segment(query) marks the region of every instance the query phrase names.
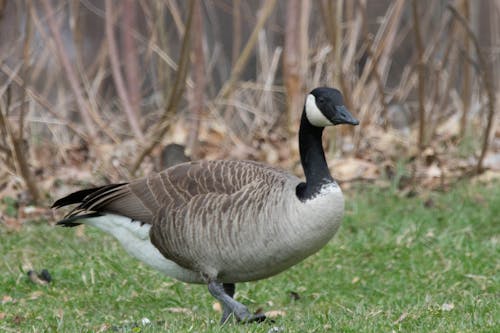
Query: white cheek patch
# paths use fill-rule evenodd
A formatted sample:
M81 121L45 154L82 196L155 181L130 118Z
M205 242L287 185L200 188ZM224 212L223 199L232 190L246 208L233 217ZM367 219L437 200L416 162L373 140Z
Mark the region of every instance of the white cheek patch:
M316 104L315 98L313 94L309 94L306 99L306 107L305 105L306 116L309 122L313 125L317 127L322 127L331 126L333 125L323 114L319 109Z

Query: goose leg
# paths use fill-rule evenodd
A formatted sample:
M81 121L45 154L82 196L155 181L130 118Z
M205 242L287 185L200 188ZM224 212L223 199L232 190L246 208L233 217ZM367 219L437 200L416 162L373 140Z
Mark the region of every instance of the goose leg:
M252 315L246 307L242 304L234 300L226 291L223 284L215 281L208 282L208 289L212 296L218 300L222 305L224 310L222 318L221 323L224 323L232 312L236 318L239 322L247 323L252 322L261 322L267 317L263 314L258 314ZM227 287L229 292L234 291L234 284L232 288L229 283Z
M226 294L230 297L234 299L235 288L235 284L233 283L223 283L223 288ZM223 303L222 302L223 314L220 323L222 324L226 323L232 313L231 309Z

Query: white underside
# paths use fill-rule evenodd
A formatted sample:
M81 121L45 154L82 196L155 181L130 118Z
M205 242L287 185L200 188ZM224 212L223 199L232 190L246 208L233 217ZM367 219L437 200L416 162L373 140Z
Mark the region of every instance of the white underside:
M172 261L166 259L150 241L149 231L151 227L149 224L143 224L139 221L134 221L127 217L111 214L107 214L102 216L83 219L79 222L96 227L115 237L129 254L155 269L171 277L185 282L196 283L203 283L200 274L184 268Z

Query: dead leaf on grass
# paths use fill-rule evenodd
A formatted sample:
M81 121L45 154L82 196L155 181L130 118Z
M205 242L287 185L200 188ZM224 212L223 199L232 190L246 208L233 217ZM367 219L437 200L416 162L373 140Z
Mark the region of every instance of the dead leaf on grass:
M40 218L45 217L49 217L52 215L51 211L52 210L47 207L43 207L28 205L30 206L25 206L21 207L18 211L18 218L21 220L29 220L27 221L36 220L40 220Z
M100 325L96 332L99 333L105 332L109 330L111 327L111 325L107 323L103 323L105 324Z
M1 304L3 305L8 303L15 302L15 301L12 297L8 295L4 295L2 298Z
M4 226L5 226L8 231L20 231L22 227L22 223L20 219L3 215L0 214L0 220Z
M17 315L12 318L12 322L17 325L19 325L26 319L23 316Z
M441 307L441 310L444 311L450 311L454 309L454 304L452 303L443 303Z
M222 313L222 308L220 303L218 302L214 302L212 306L212 309L215 311L220 313L221 311Z
M187 308L177 307L171 307L166 309L168 312L175 313L190 314L188 315L192 314L192 310Z
M279 317L283 317L286 316L286 312L282 310L271 310L266 312L265 313L266 317L272 319Z
M395 321L394 322L395 325L400 323L407 317L409 313L407 312L403 312L397 320Z
M35 291L31 293L28 298L30 300L35 300L43 296L45 294L41 291Z

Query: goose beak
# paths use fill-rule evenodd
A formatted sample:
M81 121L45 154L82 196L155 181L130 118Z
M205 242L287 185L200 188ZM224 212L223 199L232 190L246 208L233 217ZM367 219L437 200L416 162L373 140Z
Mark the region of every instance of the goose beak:
M334 125L344 124L348 124L353 125L355 126L359 124L359 121L352 116L352 115L343 104L338 106L335 106L336 111L334 116L331 120Z

